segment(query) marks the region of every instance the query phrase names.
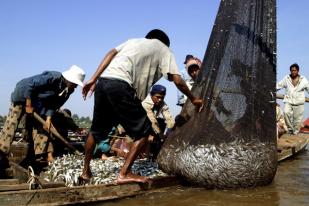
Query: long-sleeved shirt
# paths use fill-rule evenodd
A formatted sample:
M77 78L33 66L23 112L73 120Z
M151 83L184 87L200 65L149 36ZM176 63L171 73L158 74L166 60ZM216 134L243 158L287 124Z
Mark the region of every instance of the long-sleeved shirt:
M161 113L165 121L166 125L167 128L171 128L174 126L175 122L175 121L172 115L169 110L169 108L165 102L163 101L161 105L156 107L155 106L152 99L150 95L148 95L142 103L143 106L146 112L149 119L152 123L152 127L155 133L158 134L165 131L160 131L160 130L157 119L160 115Z
M72 92L66 90L67 87L65 83L61 73L56 71L46 71L41 74L30 77L23 79L17 83L15 89L11 95L11 102L19 104L24 105L27 98L31 99L32 105L35 109L41 115L52 116L55 110L59 109L67 100Z
M292 105L301 105L305 103L305 95L304 91L306 90L309 94L309 84L307 79L303 76L299 76L299 80L297 85L295 87L293 84L290 75L286 75L277 85L277 90L279 90L283 88L285 89L285 93L283 101Z

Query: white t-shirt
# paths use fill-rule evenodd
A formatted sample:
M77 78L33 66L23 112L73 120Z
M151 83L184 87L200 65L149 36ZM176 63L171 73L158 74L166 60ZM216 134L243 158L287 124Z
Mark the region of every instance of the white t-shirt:
M136 90L138 97L142 100L144 100L149 92L152 85L154 84L163 76L168 80L168 73L173 74L180 74L177 66L175 58L173 54L169 48L160 41L156 39L150 39L141 38L137 39L131 39L122 44L115 48L118 52L111 62L105 70L101 75L101 77L109 78L113 78L123 80L130 84Z

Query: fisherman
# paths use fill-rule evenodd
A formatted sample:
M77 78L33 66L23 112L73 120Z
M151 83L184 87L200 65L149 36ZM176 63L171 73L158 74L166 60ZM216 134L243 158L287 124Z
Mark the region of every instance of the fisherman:
M59 156L63 155L65 151L61 141L59 139L55 138L51 138L51 134L44 129L42 125L38 122L33 123L35 124L32 134L34 143L34 149L36 157L41 157L46 155L47 153L47 158L46 158L48 162L52 162L54 160L54 156ZM77 131L78 127L74 121L71 116L71 111L68 109L60 109L56 111L52 117L51 121L58 132L63 138L67 138L68 136L68 132L69 130L73 131Z
M77 85L83 86L83 82L85 75L84 71L74 64L70 69L63 72L53 71L46 71L41 74L33 76L23 79L17 83L14 91L11 96L11 106L2 131L0 135L0 150L3 156L9 153L11 144L16 130L20 121L25 114L31 114L34 112L38 113L46 119L44 127L48 132L53 125L51 119L56 110L60 108L74 91ZM32 128L28 133L32 132ZM32 141L31 137L28 141Z
M130 137L134 140L124 164L120 171L117 179L117 183L136 182L144 182L148 181L146 177L132 174L130 170L133 163L140 152L147 143L147 139L152 130L151 124L143 107L141 101L145 99L152 85L163 76L170 81L173 81L177 88L187 95L193 104L198 107L201 107L203 103L201 99L194 97L179 74L176 62L173 54L169 48L170 42L168 36L161 30L156 29L149 32L145 38L131 39L115 48L109 51L90 80L83 87L84 100L90 90L90 96L95 89L95 99L92 125L85 146L85 155L83 172L80 177L80 183L87 182L91 177L90 163L95 145L102 137L106 137L114 125L121 124Z
M168 131L169 130L173 128L175 123L175 121L167 105L164 100L166 93L166 88L159 84L155 84L151 89L150 93L142 103L142 105L144 108L146 112L148 117L152 124L152 128L155 134L153 138L155 139L151 138L150 143L150 152L153 156L151 157L155 160L158 153L165 138L165 133L166 127Z
M299 65L295 63L290 66L290 75L285 76L277 85L277 91L283 88L285 89L285 93L283 101L285 105L284 108L284 117L286 125L287 125L288 133L293 134L298 134L300 129L304 111L305 95L304 91L306 90L309 94L309 84L307 79L303 76L299 74Z
M186 83L189 89L191 90L200 70L201 66L201 60L198 58L190 54L188 54L188 56L187 54L184 62L185 66L185 67L190 78L186 80ZM178 105L182 107L185 103L187 99L187 98L185 95L181 94L178 98L177 106Z

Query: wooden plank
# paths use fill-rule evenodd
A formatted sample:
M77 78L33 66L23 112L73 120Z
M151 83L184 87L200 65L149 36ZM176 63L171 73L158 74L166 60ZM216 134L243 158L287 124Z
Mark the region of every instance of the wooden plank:
M134 183L119 185L112 184L104 185L77 186L69 188L65 187L46 189L25 191L9 192L0 192L0 204L7 205L25 205L29 204L54 205L85 203L103 201L117 199L141 194L151 191L149 190L165 187L174 186L179 184L175 177L163 177L154 179L152 183L138 184L140 183Z
M29 184L27 183L22 183L13 185L12 184L8 185L0 185L0 192L16 191L25 190L29 190ZM45 189L50 188L65 187L65 184L63 183L45 183L43 184L42 182L42 187Z
M0 186L5 185L14 185L19 184L19 180L17 179L0 179Z

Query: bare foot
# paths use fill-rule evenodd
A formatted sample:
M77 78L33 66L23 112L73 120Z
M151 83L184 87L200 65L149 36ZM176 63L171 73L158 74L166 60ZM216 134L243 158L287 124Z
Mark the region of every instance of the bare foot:
M120 175L118 177L116 181L117 184L123 184L127 183L134 182L144 183L149 182L149 179L145 176L136 175L132 173L128 173L128 174L124 176Z
M92 175L91 171L87 172L83 172L80 176L81 178L85 179L89 179L93 176Z
M82 176L79 176L78 179L78 183L77 184L81 186L81 185L85 185L89 183L90 182L90 178L86 178Z
M84 185L90 182L91 176L92 178L92 174L90 171L88 174L83 172L82 175L81 174L78 178L78 185Z
M88 180L92 177L92 174L90 170L85 170L85 172L84 170L80 176L81 179Z
M108 159L109 157L107 155L103 154L102 153L101 160L103 160L103 161Z

